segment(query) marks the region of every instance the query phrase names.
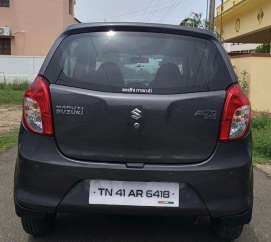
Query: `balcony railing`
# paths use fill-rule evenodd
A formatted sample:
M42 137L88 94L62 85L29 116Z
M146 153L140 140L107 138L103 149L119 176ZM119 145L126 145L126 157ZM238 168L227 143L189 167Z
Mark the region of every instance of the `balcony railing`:
M229 10L239 4L248 0L224 0L224 4L217 7L217 16L221 15L221 13L223 13Z

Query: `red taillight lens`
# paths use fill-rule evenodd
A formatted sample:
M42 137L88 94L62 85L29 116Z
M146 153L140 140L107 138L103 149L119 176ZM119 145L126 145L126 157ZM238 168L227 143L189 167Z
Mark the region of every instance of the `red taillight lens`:
M249 100L243 92L241 88L237 83L228 89L226 99L224 106L224 110L221 125L220 136L220 140L225 141L231 140L242 139L248 132L250 128L251 118L251 110Z
M49 86L47 81L43 77L38 76L31 86L26 92L24 96L23 105L23 123L26 128L35 133L43 135L53 135L52 115L51 110L51 104Z

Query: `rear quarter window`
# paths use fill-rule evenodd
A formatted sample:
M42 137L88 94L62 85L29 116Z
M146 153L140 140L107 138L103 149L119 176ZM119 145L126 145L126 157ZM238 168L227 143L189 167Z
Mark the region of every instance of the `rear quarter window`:
M74 87L106 92L128 93L135 94L175 94L191 92L199 92L225 89L232 81L229 71L223 58L214 41L210 40L187 36L168 34L137 32L119 32L110 31L106 32L97 32L72 35L65 38L57 49L47 68L46 73L50 73L50 79L54 79L57 84Z

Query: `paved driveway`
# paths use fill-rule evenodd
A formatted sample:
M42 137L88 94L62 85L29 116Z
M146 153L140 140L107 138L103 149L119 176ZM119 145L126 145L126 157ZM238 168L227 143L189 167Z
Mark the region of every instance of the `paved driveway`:
M13 149L0 155L0 242L34 242L57 241L81 242L85 241L98 242L172 242L224 242L212 236L208 226L197 226L190 224L185 224L180 222L175 219L165 219L149 217L145 218L140 217L136 218L132 217L99 217L95 216L89 217L60 217L57 221L57 225L55 231L47 237L39 239L26 235L21 228L19 218L16 217L14 210L12 197L13 181L13 172L16 153L16 149ZM242 236L237 242L271 242L271 179L267 178L263 173L255 170L255 203L254 216L252 224L246 227Z

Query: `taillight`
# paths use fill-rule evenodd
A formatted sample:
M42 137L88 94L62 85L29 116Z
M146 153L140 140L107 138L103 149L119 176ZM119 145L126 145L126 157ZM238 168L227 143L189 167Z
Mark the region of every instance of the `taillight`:
M248 132L250 128L251 118L251 110L249 100L243 92L241 88L237 83L228 89L226 99L224 106L224 110L221 125L220 136L220 140L225 141L231 140L242 139Z
M26 128L35 133L43 135L52 135L53 133L52 115L51 110L51 104L49 86L47 81L43 77L38 76L31 86L26 92L24 96L23 105L23 123Z

